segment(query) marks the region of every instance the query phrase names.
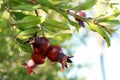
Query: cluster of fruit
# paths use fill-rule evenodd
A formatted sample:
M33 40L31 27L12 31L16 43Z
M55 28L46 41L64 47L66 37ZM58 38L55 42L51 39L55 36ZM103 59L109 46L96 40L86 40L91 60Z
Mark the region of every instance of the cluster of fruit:
M49 40L47 38L43 37L38 37L37 34L37 32L31 39L30 37L28 41L25 42L32 45L34 50L35 51L31 54L31 58L27 63L23 64L27 67L28 71L29 74L34 73L34 69L37 65L45 63L45 62L47 58L52 62L58 62L62 64L62 72L66 67L67 69L67 61L68 63L72 63L73 62L69 59L74 56L71 56L71 57L64 54L60 46L54 45L56 46L51 46Z

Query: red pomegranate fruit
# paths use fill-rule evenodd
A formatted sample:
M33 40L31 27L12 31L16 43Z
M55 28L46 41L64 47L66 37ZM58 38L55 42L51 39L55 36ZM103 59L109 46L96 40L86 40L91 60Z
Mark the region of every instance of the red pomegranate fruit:
M68 63L72 63L72 61L70 59L71 57L65 55L62 50L60 46L52 46L48 49L47 54L47 56L50 61L53 62L58 62L62 64L62 71L64 71L65 67L68 68L67 65L67 61Z
M32 38L28 38L30 39L24 43L32 44L33 48L34 48L34 52L37 48L39 50L39 54L45 54L49 47L50 47L50 43L48 39L45 37L38 37L37 34L37 32Z
M53 46L49 47L49 48L47 52L47 55L48 59L52 62L56 62L57 60L58 55L62 53L62 50L60 46Z
M45 62L47 58L46 54L33 53L32 53L31 57L32 59L35 63L36 64L41 64L45 63Z
M76 21L78 21L79 26L84 28L85 26L84 22L81 20L75 17L74 17ZM86 18L86 13L82 11L78 11L80 12L76 12L76 15L81 16L81 17Z

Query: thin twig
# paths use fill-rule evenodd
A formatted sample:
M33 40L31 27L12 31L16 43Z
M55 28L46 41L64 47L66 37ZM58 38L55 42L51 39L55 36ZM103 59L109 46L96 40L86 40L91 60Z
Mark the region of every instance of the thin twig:
M43 27L42 27L40 23L39 26L41 29L43 36L44 38L45 36L45 35ZM36 16L39 16L37 9L35 9L35 12Z

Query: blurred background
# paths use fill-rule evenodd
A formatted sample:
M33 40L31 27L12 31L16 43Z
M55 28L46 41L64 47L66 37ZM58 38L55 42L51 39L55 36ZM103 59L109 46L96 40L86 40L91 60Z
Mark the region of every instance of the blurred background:
M50 64L50 63L49 59L45 64L41 65L40 65L36 68L35 69L36 74L28 74L26 68L22 65L21 64L24 60L26 63L29 59L31 54L29 52L29 54L20 49L14 37L16 36L17 32L18 31L13 31L15 30L10 27L5 27L3 28L0 24L0 80L120 80L119 73L120 75L120 53L120 30L119 28L120 24L116 23L118 24L114 25L114 28L118 28L118 30L110 37L111 41L111 46L107 48L107 44L99 34L89 30L87 26L87 24L85 28L80 28L79 32L77 33L74 32L74 28L71 26L72 37L69 39L63 42L61 45L63 48L63 50L66 54L74 56L72 59L73 63L68 65L69 68L67 69L63 72L61 70L61 65L58 63ZM86 10L85 11L87 17L97 17L104 14L109 14L113 13L113 10L117 8L118 9L120 9L120 1L118 0L98 0L97 4L92 8L94 9ZM115 3L111 9L107 3L107 2L114 3ZM52 16L53 15L51 11L51 15L52 17L56 18L56 16ZM120 22L120 16L119 16L117 18ZM76 4L79 0L75 0ZM9 26L11 25L6 25L6 24L4 25ZM81 0L80 1L84 1L85 0Z

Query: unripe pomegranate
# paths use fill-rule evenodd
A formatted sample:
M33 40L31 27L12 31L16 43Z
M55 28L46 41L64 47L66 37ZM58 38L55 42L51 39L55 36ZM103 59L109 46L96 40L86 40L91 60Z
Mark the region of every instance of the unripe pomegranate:
M75 17L74 17L76 21L78 21L79 26L83 27L84 29L85 26L83 21ZM76 15L80 16L84 18L86 18L86 16L85 12L81 11L77 12L76 11Z

